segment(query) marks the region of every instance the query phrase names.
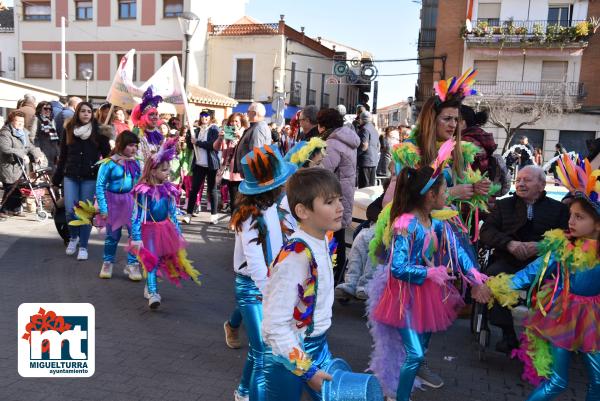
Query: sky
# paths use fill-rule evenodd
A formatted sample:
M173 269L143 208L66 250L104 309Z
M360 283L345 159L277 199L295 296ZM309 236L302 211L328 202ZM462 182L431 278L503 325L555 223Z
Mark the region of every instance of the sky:
M319 36L361 50L370 52L376 60L416 58L418 34L420 26L419 11L421 6L410 0L373 0L367 1L345 0L249 0L246 9L246 14L264 23L277 22L280 14L284 14L287 25L299 31L301 26L305 26L305 34L313 38ZM418 72L418 66L415 60L409 62L375 63L379 74L378 108L398 102L406 100L408 96L413 96L417 75L393 76L381 76L389 74L405 74Z
M263 23L278 22L280 14L284 14L286 24L299 31L301 26L305 26L305 33L312 38L320 36L372 54L375 60L417 58L417 43L420 24L419 14L420 4L412 0L373 0L367 1L345 0L248 0L245 13ZM414 96L414 89L417 78L418 66L416 61L400 62L375 63L379 74L378 108L406 100L408 96ZM5 0L8 6L14 6L14 0ZM382 76L389 74L414 74L402 76Z

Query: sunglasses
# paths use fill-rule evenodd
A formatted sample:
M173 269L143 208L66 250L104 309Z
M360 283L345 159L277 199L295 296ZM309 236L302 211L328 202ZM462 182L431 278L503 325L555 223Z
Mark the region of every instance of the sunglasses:
M41 109L46 110L52 110L52 107L44 107Z

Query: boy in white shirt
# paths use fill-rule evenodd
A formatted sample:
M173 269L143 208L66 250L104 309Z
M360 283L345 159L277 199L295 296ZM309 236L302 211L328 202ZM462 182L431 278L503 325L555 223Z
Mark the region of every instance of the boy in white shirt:
M273 350L265 358L266 400L271 401L300 401L304 385L314 400L321 400L321 388L324 380L331 380L331 376L322 370L332 358L325 335L331 324L332 308L334 297L334 280L330 246L326 235L327 231L336 231L341 228L343 211L340 183L332 172L319 168L300 169L289 179L286 190L291 213L299 223L299 227L280 251L269 270L269 278L263 293L263 307L264 315L262 327L263 340Z

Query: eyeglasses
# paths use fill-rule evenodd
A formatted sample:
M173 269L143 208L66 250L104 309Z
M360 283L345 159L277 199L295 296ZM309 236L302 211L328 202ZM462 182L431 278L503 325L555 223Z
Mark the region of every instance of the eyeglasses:
M52 107L44 107L41 109L46 110L52 110Z

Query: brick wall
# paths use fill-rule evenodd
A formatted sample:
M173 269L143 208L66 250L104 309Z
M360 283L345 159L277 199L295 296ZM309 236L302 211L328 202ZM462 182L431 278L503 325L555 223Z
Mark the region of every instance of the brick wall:
M580 76L580 81L583 82L587 95L584 104L587 107L600 107L600 80L597 79L600 75L600 29L590 38L588 47L584 51ZM588 2L588 17L594 16L600 18L600 1L597 0Z
M467 8L467 0L439 0L436 36L435 56L447 55L445 74L446 79L452 76L460 75L462 72L462 62L463 58L464 42L460 35L461 26L465 23ZM442 70L442 60L434 60L434 75L433 80L436 81L440 79L440 74Z

